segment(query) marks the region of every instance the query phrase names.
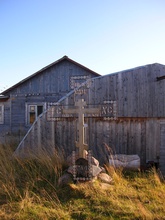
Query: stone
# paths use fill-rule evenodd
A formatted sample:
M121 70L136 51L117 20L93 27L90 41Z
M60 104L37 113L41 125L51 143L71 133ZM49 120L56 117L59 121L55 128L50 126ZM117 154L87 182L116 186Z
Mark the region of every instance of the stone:
M111 155L109 158L109 165L114 167L117 168L121 168L121 167L126 170L138 170L136 171L140 170L140 157L137 155L131 155L121 154L117 154L115 155Z
M63 187L72 183L73 183L73 178L71 174L67 173L66 173L60 177L58 181L58 186Z
M91 157L91 153L86 151L85 152L85 158L78 158L79 156L80 155L75 152L74 152L67 158L68 164L70 164L67 170L68 174L70 174L73 176L73 180L80 180L84 181L93 179L93 178L97 177L97 175L101 172L103 172L103 169L99 167L99 161L93 157Z
M92 157L91 162L92 165L99 166L99 162L96 158Z
M74 173L74 167L73 166L69 166L67 170L67 172L73 175Z
M91 165L92 169L92 176L95 177L101 172L102 172L102 169L100 167L93 165Z
M89 176L88 161L87 160L83 158L78 158L80 159L77 159L75 163L76 165L75 164L76 168L76 175L77 177L81 177L88 178Z
M108 174L104 173L99 173L98 176L98 178L101 182L110 184L111 182L112 184L112 179Z
M100 167L102 171L100 172L105 173L106 173L106 171L104 167L100 166Z

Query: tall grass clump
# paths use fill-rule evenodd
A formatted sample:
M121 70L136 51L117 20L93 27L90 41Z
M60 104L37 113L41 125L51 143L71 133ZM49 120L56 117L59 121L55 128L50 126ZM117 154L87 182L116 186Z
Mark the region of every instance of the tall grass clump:
M44 206L47 213L46 208L48 205L54 214L55 209L60 208L60 202L56 193L58 179L62 172L63 162L64 161L62 157L58 155L58 152L55 152L54 155L48 156L43 150L42 154L42 158L38 157L31 159L22 159L13 157L13 146L7 145L0 145L0 205L6 206L6 208L11 214L15 210L17 210L17 213L21 213L21 216L27 215L27 213L31 213L32 217L30 218L35 219L34 217L36 214L38 220L38 215L41 214L41 209L44 210L43 208ZM0 220L3 215L0 211ZM35 208L36 210L34 212L34 204L36 204ZM18 215L15 219L20 219ZM43 219L43 216L40 218Z
M64 187L58 187L58 178L62 175L65 162L63 155L56 151L50 157L43 150L42 157L23 160L13 157L13 146L7 145L0 145L0 219L11 220L46 220L53 219L62 220L75 220L80 219L93 220L91 219L99 220L122 219L132 220L137 219L144 219L148 220L165 219L165 211L164 207L165 193L165 187L164 180L159 176L158 172L154 168L147 172L130 172L115 168L105 164L105 171L111 176L113 180L111 184L104 183L98 180L89 181L84 183L70 184Z

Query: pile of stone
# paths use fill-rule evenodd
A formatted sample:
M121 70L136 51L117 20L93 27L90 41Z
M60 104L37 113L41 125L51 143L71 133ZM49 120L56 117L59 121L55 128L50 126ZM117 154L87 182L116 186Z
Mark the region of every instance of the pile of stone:
M112 178L107 174L104 168L99 165L99 161L95 158L91 156L90 152L85 151L85 158L79 158L79 157L78 153L74 152L73 151L72 155L68 156L67 161L68 167L67 169L61 177L60 177L58 182L59 186L63 186L67 185L71 183L85 182L95 180L97 179L101 181L102 182L110 184L112 182Z

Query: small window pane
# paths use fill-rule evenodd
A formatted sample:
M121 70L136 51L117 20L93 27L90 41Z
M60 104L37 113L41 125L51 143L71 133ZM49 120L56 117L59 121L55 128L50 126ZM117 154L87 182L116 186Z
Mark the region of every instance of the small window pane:
M37 116L38 116L43 113L43 106L37 106Z
M30 124L32 124L35 120L35 112L30 112Z
M41 103L40 105L34 104L29 104L28 106L28 110L27 115L28 113L27 118L27 124L33 124L36 119L39 115L43 113L44 107Z
M35 106L30 106L30 112L35 112Z

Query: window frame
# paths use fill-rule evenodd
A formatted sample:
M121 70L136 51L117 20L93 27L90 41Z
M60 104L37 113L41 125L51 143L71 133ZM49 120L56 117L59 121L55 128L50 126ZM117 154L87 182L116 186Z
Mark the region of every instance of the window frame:
M2 117L0 117L0 124L4 124L4 104L0 104L1 109L2 109L0 113L1 115L2 113Z
M43 110L41 114L46 110L46 103L44 102L35 102L31 103L26 103L26 118L25 116L26 120L26 125L31 125L36 121L40 114L38 116L38 111L37 107L40 106L44 107L43 108ZM31 110L30 112L30 108L32 107L34 106L35 119L34 120L31 124L30 121L30 113L34 112Z

